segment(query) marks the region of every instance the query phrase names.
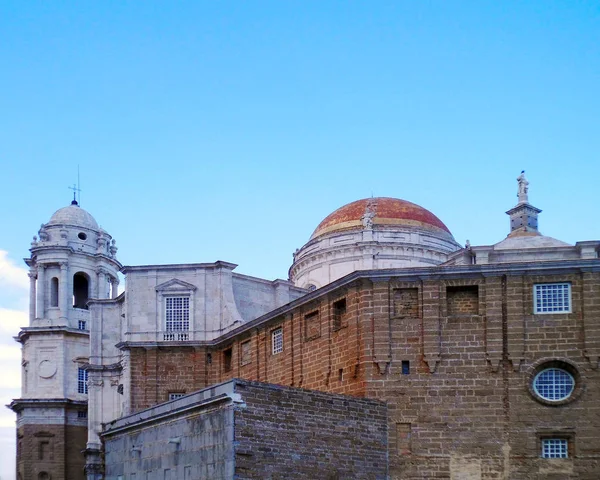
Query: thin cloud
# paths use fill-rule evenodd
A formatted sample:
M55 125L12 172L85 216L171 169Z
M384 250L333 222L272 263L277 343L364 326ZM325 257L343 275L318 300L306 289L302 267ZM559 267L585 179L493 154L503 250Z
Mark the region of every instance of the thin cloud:
M2 308L0 308L0 343L6 343L1 340L6 340L6 335L13 336L17 335L21 327L27 326L29 322L27 312L21 310L17 310Z
M27 273L28 273L27 269L16 265L12 260L8 258L8 252L4 250L0 250L0 286L23 290L25 291L29 288L29 283Z

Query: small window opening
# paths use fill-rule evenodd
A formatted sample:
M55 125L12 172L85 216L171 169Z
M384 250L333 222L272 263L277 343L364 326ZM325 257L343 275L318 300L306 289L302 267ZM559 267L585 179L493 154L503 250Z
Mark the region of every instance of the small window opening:
M546 438L542 440L542 450L541 454L542 458L568 458L568 439L564 438Z
M80 418L87 418L87 411L78 411L77 413L77 417Z
M59 280L56 276L51 279L51 285L50 306L53 307L58 307L59 295Z
M283 352L283 330L280 326L271 332L272 354L275 355Z
M206 358L207 364L210 365L212 364L212 353L207 353Z
M338 379L341 383L343 380L343 368L340 368L338 372Z
M87 235L83 232L81 232L78 234L78 238L81 240L85 241L87 239Z
M231 371L232 365L232 348L230 347L223 351L223 368L224 372L228 372Z
M404 360L401 362L401 366L402 374L405 375L409 375L410 373L410 362L406 360Z
M170 392L168 395L168 397L169 401L184 397L185 396L185 392Z
M81 330L86 330L87 324L86 326L86 321L80 320L78 322L78 329Z
M344 298L333 303L333 328L338 329L342 327L343 318L346 313L347 307L346 299Z
M79 272L74 275L73 280L73 307L81 309L88 309L87 304L89 297L89 282L87 276L83 273Z

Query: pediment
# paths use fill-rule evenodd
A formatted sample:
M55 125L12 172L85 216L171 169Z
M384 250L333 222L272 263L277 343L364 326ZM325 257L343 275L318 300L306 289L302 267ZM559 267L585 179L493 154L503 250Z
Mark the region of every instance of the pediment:
M157 292L170 292L168 291L176 292L187 291L185 292L196 291L197 287L187 282L177 279L173 279L158 285L155 288Z

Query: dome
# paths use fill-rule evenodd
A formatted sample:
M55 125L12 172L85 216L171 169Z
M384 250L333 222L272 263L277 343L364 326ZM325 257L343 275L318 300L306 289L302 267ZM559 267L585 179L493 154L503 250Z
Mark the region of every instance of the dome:
M80 207L76 204L72 204L55 211L47 225L69 225L87 228L93 230L98 231L99 227L96 221L90 213Z
M313 233L311 239L333 232L348 230L361 230L370 224L375 228L380 227L392 227L405 226L428 230L434 233L438 233L445 237L451 237L451 233L444 223L435 215L423 207L404 200L385 197L363 199L347 204L336 210L325 218L317 227Z

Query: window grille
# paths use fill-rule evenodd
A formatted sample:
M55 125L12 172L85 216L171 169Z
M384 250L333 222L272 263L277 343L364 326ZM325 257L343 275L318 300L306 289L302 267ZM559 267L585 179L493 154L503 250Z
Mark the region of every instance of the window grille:
M542 458L568 458L568 440L563 438L549 438L545 439L542 439Z
M550 313L571 312L571 285L568 283L555 283L553 284L537 284L534 286L535 308L535 313Z
M272 354L274 355L283 352L283 331L281 327L276 329L271 332L272 340Z
M81 330L86 330L86 321L80 320L78 322L78 329Z
M78 411L77 413L77 417L80 418L87 418L87 411Z
M189 320L190 316L189 311L189 297L166 297L166 304L165 316L166 320L166 331L189 331Z
M78 393L84 394L88 394L88 384L87 386L88 378L88 371L82 368L78 368Z
M179 393L169 393L169 401L177 399L182 397L185 396L185 393L177 392Z
M569 397L573 391L575 386L575 380L571 374L564 370L556 368L547 368L538 373L534 379L533 386L536 393L542 398L549 401L560 401Z

